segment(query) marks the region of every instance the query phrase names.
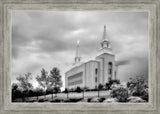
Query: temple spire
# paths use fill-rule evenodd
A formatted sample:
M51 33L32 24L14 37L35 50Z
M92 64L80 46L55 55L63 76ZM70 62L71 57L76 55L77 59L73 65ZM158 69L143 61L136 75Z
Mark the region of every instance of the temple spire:
M79 40L77 40L77 44L76 53L76 57L80 56L79 55Z
M104 30L102 40L105 41L103 40L108 41L110 40L107 39L106 32L106 25L104 25Z
M103 33L102 40L100 43L100 50L101 54L104 53L113 54L112 51L111 47L110 46L110 42L107 37L106 30L106 25L104 25L104 29Z
M79 40L77 40L76 51L75 64L79 64L81 60L81 57L79 55Z

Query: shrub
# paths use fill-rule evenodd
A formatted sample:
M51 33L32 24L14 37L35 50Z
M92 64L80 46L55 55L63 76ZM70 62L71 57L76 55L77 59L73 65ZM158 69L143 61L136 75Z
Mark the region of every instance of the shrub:
M35 95L33 90L31 89L29 89L28 92L28 96L31 97Z
M17 98L18 98L22 97L23 93L22 95L22 90L18 88L14 89L12 89L12 101L13 101Z
M68 93L69 91L66 87L65 90L64 89L63 93Z
M127 87L129 91L130 95L134 96L138 96L147 101L148 101L148 83L144 78L143 76L139 76L138 78L138 75L135 79L131 78L130 77L130 81L127 83Z
M61 102L63 100L61 99L55 99L55 102Z
M54 88L52 87L48 87L46 90L46 94L53 94L54 90Z
M75 90L76 89L73 88L69 89L69 92L75 92Z
M122 87L117 87L119 88L114 88L111 92L111 97L116 98L117 98L118 102L127 102L128 94L128 90Z
M43 95L43 89L39 88L36 88L35 92L36 94L36 96L40 96Z
M77 87L75 91L79 93L83 90L78 86Z
M44 99L39 99L38 102L44 102Z
M99 101L100 102L102 102L107 98L101 97Z
M120 84L120 80L117 79L113 80L112 81L109 77L109 82L105 84L105 88L106 90L110 90L112 85L115 84Z
M91 99L93 98L89 98L88 97L87 102L91 102Z
M98 89L101 90L102 90L104 86L100 83L98 86Z
M70 102L77 102L83 99L81 98L72 98L71 97Z
M108 90L110 90L111 85L108 83L105 84L105 89Z
M12 90L16 90L18 87L19 86L15 83L13 83L12 86Z

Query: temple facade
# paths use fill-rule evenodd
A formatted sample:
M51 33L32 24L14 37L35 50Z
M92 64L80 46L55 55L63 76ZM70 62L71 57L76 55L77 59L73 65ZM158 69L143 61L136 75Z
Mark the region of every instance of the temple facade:
M77 46L76 53L75 62L73 66L70 70L65 73L65 88L72 89L73 87L73 89L79 86L79 87L83 88L86 87L90 89L94 89L98 87L99 84L103 84L104 85L110 80L115 80L117 79L118 71L118 66L116 66L115 57L114 53L112 51L110 44L110 42L106 34L106 26L104 26L104 30L102 40L101 38L99 53L97 57L95 57L95 60L91 60L87 62L83 63L81 63L81 58L79 55L79 41L77 42Z

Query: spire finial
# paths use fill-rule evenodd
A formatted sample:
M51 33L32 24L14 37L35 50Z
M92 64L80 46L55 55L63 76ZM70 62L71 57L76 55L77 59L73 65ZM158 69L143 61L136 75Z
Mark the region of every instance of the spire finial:
M79 55L79 51L78 53L79 49L79 40L77 40L77 46L76 53L76 57L80 56Z
M79 45L79 40L77 40L77 45Z
M104 29L103 36L102 40L107 40L106 35L106 25L104 25Z

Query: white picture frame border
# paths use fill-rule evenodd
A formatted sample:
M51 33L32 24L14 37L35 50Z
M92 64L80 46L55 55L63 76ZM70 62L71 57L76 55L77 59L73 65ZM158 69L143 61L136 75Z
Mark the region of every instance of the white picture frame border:
M48 0L43 1L41 0L6 0L4 1L0 0L0 33L1 31L0 38L0 96L0 114L7 113L5 114L14 113L35 113L33 114L45 113L49 114L50 113L74 113L72 114L79 113L109 113L119 113L117 114L134 113L138 114L143 113L156 113L154 114L160 113L160 75L160 42L159 33L160 19L159 21L160 0L142 0L138 1L126 0L100 0L102 1L94 0L74 0L64 1L52 0L54 1ZM149 62L149 102L147 103L88 103L12 103L11 100L11 58L12 39L11 36L12 29L11 28L11 16L13 11L23 11L21 10L32 11L74 11L93 11L97 10L102 11L146 11L149 15L148 19L149 31L149 53L148 58Z

